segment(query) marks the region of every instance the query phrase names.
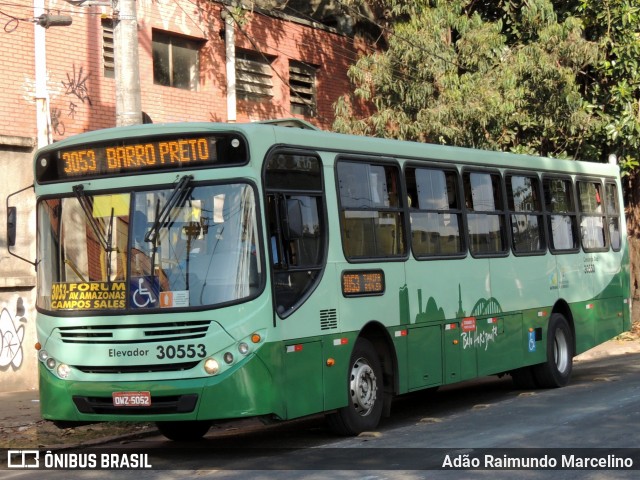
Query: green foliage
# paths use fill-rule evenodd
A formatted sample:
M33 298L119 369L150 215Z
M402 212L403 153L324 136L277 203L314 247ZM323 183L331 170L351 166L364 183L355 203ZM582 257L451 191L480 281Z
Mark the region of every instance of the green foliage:
M560 23L550 0L497 1L441 0L410 2L384 1L392 28L388 35L388 50L363 57L348 72L355 86L352 98L343 98L336 105L335 130L387 137L558 156L597 159L598 150L592 140L605 130L606 119L586 97L584 86L578 81L586 68L600 62L598 44L585 40L581 20L568 14ZM367 118L355 118L352 105L359 100L368 101L375 109Z
M598 43L602 54L600 61L591 68L592 80L587 86L588 91L599 108L599 112L603 119L604 127L599 133L603 152L617 153L624 176L639 166L640 144L640 70L639 66L640 48L640 2L636 0L578 0L576 10L583 19L587 37Z

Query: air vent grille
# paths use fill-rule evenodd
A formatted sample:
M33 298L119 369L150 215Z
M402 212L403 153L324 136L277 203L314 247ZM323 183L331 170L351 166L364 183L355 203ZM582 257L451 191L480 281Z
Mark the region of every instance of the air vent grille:
M114 325L105 325L66 327L57 328L57 334L60 340L65 343L96 344L112 344L145 343L163 341L178 341L201 338L205 337L211 321L182 321L176 322L132 325L128 324Z
M337 313L336 309L327 309L320 311L320 322L321 330L329 330L336 329L338 325L337 317Z

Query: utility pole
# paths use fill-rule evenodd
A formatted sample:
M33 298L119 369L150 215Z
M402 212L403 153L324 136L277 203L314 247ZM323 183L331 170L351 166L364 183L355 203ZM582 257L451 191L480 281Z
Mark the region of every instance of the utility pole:
M113 0L114 49L116 98L116 126L128 126L142 123L141 93L139 72L138 49L138 38L136 0Z
M34 43L35 65L35 83L36 89L35 94L36 106L37 140L37 148L41 148L52 143L52 135L49 108L49 98L46 83L46 57L45 28L34 21ZM44 0L34 0L34 17L38 18L44 14Z

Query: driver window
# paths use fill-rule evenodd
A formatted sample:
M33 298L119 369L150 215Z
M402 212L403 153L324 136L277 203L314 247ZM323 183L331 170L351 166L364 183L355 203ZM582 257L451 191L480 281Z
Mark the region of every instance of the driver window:
M296 308L317 283L324 263L325 236L321 168L320 160L316 157L309 155L277 153L269 159L266 166L265 179L267 194L267 223L268 249L272 266L272 276L277 313L284 318Z

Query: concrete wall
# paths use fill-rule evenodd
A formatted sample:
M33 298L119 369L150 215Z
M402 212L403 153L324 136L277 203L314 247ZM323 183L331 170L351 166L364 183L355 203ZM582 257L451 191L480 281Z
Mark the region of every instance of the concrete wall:
M5 202L2 202L2 216L0 223L0 391L8 391L32 389L37 387L35 345L36 340L35 325L35 270L34 266L9 254L7 247ZM32 184L31 166L33 150L33 139L22 137L9 137L0 135L0 189L5 195ZM35 257L35 246L33 240L33 233L35 229L35 201L33 190L30 188L10 198L10 205L17 207L17 230L16 245L11 249L16 253L33 261Z

